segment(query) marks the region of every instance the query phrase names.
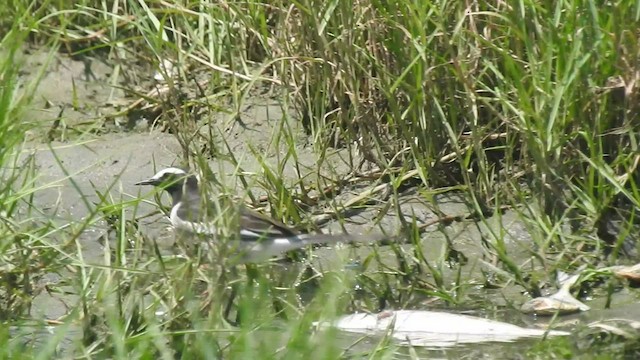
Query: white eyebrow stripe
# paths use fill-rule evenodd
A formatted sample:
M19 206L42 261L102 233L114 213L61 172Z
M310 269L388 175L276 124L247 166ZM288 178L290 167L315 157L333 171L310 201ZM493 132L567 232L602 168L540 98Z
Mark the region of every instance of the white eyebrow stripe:
M188 174L183 169L172 167L168 168L166 168L162 170L155 174L152 178L155 179L159 179L166 175L167 174L184 175Z

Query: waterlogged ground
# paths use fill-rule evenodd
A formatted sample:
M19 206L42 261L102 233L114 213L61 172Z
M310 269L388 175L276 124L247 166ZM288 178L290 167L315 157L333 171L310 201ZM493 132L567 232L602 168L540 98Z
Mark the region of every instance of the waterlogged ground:
M31 110L25 116L40 126L29 134L29 141L22 153L23 160L32 155L37 170L38 184L46 187L35 193L33 203L42 213L27 215L53 218L60 227L78 223L92 212L102 193L112 198L112 202L143 200L125 208L125 216L130 219L156 213L140 219L139 231L157 242L163 251L171 252L173 240L167 219L158 212L149 189L137 187L133 184L150 176L159 168L181 164L181 147L175 136L152 124L142 115L136 119L120 115L110 117L135 100L112 84L115 67L96 59L74 59L62 54L56 54L44 73ZM487 274L493 273L493 259L486 258L481 239L491 232L507 231L507 250L517 264L525 264L530 254L531 238L524 223L511 211L507 210L503 215L492 217L487 224L477 224L471 220L455 221L448 224L434 224L422 235L426 258L443 269L445 282L454 283L458 272L447 267L444 258L447 238L469 260L461 268L459 275L468 286L462 291L466 313L529 327L544 325L549 319L520 314L516 309L531 297L511 282L504 288L486 289ZM236 123L223 112L209 115L210 128L217 129L216 136L223 136L239 159L245 173L260 172L260 167L247 144L262 154L270 155L267 160L275 164L280 155L269 146L282 118L282 110L277 101L266 95L248 100L242 112L242 123ZM584 300L593 309L583 314L560 317L556 322L567 322L563 329L571 331L578 324L597 320L623 317L640 321L640 307L634 306L635 296L625 290L614 293L609 310L605 309L605 299ZM469 358L518 358L519 348L532 346L536 341L528 340L520 344L491 344L447 350L433 350L422 355L432 357L455 358L463 355ZM85 263L101 265L110 250L106 247L114 237L105 221L98 221L80 235L78 242ZM33 300L32 312L33 318L54 320L66 315L76 299L71 288L68 294L43 291ZM371 251L367 246L356 248L343 246L317 250L314 262L325 268L356 261ZM403 198L402 210L405 214L414 216L422 223L437 219L432 207L417 192L407 191ZM380 205L345 219L345 228L351 232L380 232L371 220L378 216ZM460 194L445 193L436 197L440 210L447 215L464 216L468 211ZM218 171L222 182L243 195L235 168L227 162L212 158L211 168ZM300 163L312 169L316 159L311 146L298 125L290 124L299 142L297 147ZM343 160L346 154L337 152L329 157L327 165L332 172L347 174L350 169ZM390 212L379 223L381 228L393 235L400 227L400 220ZM46 62L46 55L38 50L25 53L26 63L33 69ZM153 84L153 69L139 69L137 82L140 86ZM441 308L441 303L430 301L426 296L422 303L423 309ZM322 227L328 231L340 231L341 222L330 221ZM43 281L54 286L64 274L50 274ZM345 201L358 194L358 187L340 195L339 200ZM344 336L345 349L359 338ZM374 347L376 342L360 342L358 348ZM294 169L291 165L284 173L294 176ZM389 253L388 262L393 263L394 257ZM25 72L25 79L35 75ZM550 294L557 289L543 289ZM257 185L252 190L261 193Z

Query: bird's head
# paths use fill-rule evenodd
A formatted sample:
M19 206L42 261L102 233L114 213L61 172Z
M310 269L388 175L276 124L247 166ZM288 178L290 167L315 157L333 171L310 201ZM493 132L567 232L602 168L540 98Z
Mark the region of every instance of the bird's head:
M134 185L150 185L164 189L171 193L174 191L181 191L185 186L197 189L198 181L195 175L191 175L181 168L173 167L162 169L152 177L146 180L140 181Z

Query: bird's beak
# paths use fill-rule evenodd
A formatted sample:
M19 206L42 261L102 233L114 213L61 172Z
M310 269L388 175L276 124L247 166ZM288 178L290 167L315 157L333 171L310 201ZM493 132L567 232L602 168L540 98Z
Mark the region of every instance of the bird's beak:
M133 185L154 185L158 182L156 180L152 179L148 179L136 183Z

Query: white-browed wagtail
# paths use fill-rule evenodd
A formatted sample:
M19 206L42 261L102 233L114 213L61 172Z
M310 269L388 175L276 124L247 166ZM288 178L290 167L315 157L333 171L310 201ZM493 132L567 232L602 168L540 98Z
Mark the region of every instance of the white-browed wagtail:
M233 216L237 216L237 241L227 245L232 249L237 250L241 262L257 262L266 260L282 253L314 244L322 244L342 242L362 242L377 241L381 236L370 236L346 234L331 235L327 234L303 234L278 221L242 206L234 206ZM136 185L152 185L167 191L172 199L172 207L169 218L175 230L180 233L195 236L203 241L215 242L218 233L212 219L216 216L216 206L213 206L203 198L197 177L180 168L172 167L161 170L149 179L136 183Z

